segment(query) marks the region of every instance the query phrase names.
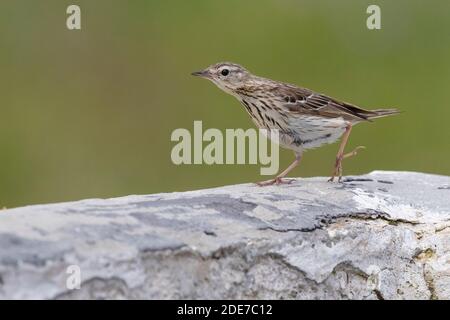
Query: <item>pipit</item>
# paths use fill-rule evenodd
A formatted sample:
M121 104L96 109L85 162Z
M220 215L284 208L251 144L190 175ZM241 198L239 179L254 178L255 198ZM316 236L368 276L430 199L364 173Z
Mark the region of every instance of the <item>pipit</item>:
M202 77L211 81L224 91L238 99L243 105L253 121L259 129L278 130L279 136L279 143L282 147L293 150L295 154L295 161L273 179L257 183L262 186L276 184L289 183L293 180L282 179L299 164L304 150L315 148L322 145L335 142L342 136L331 177L328 181L333 181L337 175L340 183L342 176L342 163L343 159L356 155L361 146L348 153L343 153L353 126L358 123L399 113L397 109L388 109L366 110L356 106L313 91L309 89L261 77L254 75L238 64L222 62L210 66L204 70L192 73L192 75Z

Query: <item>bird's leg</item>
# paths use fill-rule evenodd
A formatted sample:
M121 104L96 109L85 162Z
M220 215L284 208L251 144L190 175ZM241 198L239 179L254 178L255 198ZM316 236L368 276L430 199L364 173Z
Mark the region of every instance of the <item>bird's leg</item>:
M342 177L342 160L350 157L356 155L359 150L364 148L366 147L360 146L359 146L352 151L346 154L344 154L344 150L348 140L352 128L352 124L348 123L345 131L337 154L336 159L334 170L332 175L328 181L330 182L334 181L334 177L338 176L338 182L340 182Z
M294 180L283 180L284 177L300 163L302 153L295 153L295 160L281 173L275 178L270 180L265 181L256 183L257 185L262 186L266 186L276 184L276 185L283 184L289 184Z

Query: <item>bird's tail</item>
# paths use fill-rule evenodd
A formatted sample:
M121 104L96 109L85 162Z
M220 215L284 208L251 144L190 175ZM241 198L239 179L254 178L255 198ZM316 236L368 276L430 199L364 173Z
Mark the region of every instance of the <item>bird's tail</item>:
M370 110L370 114L368 115L368 119L370 120L374 119L388 116L393 115L399 114L400 112L399 110L395 109L377 109L375 110Z

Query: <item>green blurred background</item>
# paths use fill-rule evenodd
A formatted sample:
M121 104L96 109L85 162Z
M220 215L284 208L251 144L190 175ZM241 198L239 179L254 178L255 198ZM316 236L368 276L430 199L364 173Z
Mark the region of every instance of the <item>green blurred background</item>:
M239 103L206 81L191 77L190 72L222 60L240 63L256 74L301 85L368 108L396 107L404 111L402 115L356 126L347 149L363 144L368 148L346 162L344 174L358 174L377 169L422 171L450 175L450 135L450 0L345 1L327 0L221 0L186 1L118 0L63 1L59 0L1 0L0 5L0 207L101 197L185 190L260 180L258 165L174 166L170 158L171 147L170 134L176 128L192 128L194 120L203 120L204 128L250 128L253 124ZM293 174L300 176L326 176L330 173L338 145L334 144L307 152L302 164ZM69 4L79 4L82 11L82 31L66 30L66 9ZM372 32L366 28L366 9L371 4L379 4L382 11L382 30ZM293 158L291 151L281 150L281 167L288 165Z

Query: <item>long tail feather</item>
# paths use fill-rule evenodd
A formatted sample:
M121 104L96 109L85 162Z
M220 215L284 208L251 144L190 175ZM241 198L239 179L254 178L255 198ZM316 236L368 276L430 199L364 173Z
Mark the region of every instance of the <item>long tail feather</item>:
M369 116L368 114L368 119L374 119L392 115L395 115L400 113L400 111L396 109L378 109L374 110L370 110L371 114Z

